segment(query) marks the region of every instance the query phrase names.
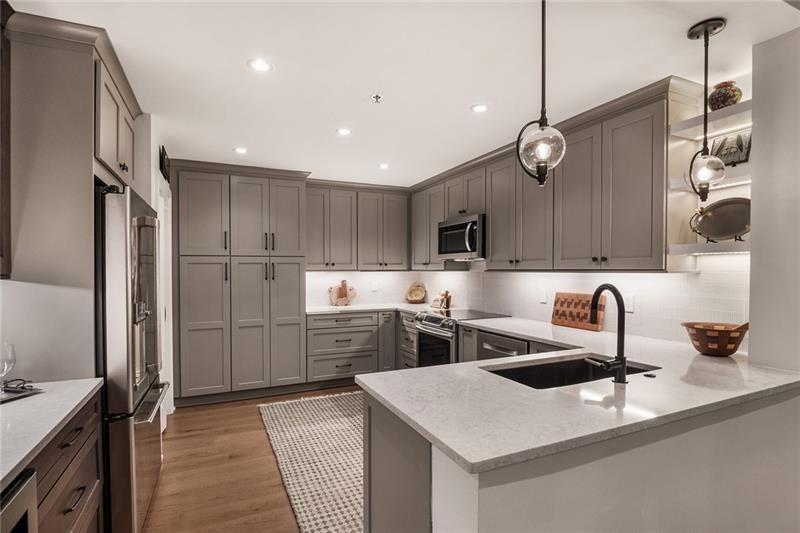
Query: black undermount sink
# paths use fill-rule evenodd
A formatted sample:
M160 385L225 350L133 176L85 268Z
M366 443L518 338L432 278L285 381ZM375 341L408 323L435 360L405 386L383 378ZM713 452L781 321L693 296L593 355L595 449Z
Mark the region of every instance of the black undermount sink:
M606 371L584 360L584 357L591 357L597 360L612 361L614 358L592 354L586 354L578 358L547 363L533 364L512 368L493 370L487 371L536 389L546 389L571 385L609 378L614 378L615 370ZM661 368L659 367L627 360L627 375L653 371Z

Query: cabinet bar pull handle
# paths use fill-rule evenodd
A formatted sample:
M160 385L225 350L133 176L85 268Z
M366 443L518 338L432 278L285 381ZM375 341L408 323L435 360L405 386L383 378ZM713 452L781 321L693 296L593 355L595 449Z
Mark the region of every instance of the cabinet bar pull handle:
M339 319L335 319L335 322L349 322L353 319L349 318L343 318Z
M224 263L224 279L227 283L228 280L228 262Z
M223 245L225 250L229 249L228 248L228 242L227 235L227 231L223 231Z
M75 442L78 438L82 432L84 428L83 426L78 426L72 430L74 435L71 439L62 443L59 447L61 449L65 449L71 447Z
M265 268L265 272L264 277L265 280L269 280L269 263L265 262L264 264Z
M352 363L345 363L347 364L335 365L335 368L348 368L352 366Z
M607 262L608 260L609 259L605 256L601 256L600 260L602 261L600 262Z
M596 262L598 261L598 257L594 256L591 257L592 262Z
M274 252L275 248L275 232L271 233L271 238L272 244L271 248Z
M67 507L63 510L63 514L69 514L77 509L86 491L87 487L85 486L81 486L76 489L78 493L78 497L73 504Z
M350 342L353 340L349 338L345 339L336 339L335 342L340 343Z
M276 270L275 263L272 263L272 279L273 281L276 280Z
M269 250L269 235L266 231L264 234L265 238L265 250Z

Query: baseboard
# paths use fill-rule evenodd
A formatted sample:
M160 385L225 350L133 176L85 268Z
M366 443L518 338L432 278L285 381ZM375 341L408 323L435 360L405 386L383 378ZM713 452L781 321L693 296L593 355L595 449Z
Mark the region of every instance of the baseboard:
M332 381L309 383L240 391L229 392L220 394L206 395L182 398L175 398L174 403L176 408L220 403L259 398L266 398L283 395L302 392L307 392L332 388L351 386L356 383L353 377Z

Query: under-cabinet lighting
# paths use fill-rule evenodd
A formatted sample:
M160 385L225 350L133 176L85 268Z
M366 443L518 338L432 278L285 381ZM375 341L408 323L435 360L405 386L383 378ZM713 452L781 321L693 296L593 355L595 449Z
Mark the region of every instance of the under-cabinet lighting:
M248 66L254 70L260 72L266 72L271 70L272 66L262 58L254 58L247 61Z

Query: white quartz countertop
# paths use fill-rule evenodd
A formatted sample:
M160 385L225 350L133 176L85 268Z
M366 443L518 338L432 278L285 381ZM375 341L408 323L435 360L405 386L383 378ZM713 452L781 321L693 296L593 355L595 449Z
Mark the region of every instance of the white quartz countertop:
M306 306L306 313L307 315L338 313L359 312L396 311L418 312L432 309L428 303L417 304L403 303L377 303L373 304L355 304L347 306Z
M9 484L92 397L101 388L103 381L100 377L84 379L39 383L34 383L36 387L43 389L42 393L5 403L0 406L0 472L2 476L2 490Z
M360 375L355 380L361 387L471 474L518 463L616 437L800 387L800 374L751 365L744 354L721 358L699 355L690 344L626 335L626 354L629 360L658 366L653 379L641 373L628 375L628 385L616 385L609 379L549 389L538 390L491 373L486 369L498 369L569 358L582 358L588 351L611 356L616 354L616 333L592 332L556 326L546 323L515 318L495 318L467 322L475 328L550 343L586 347L572 350Z

